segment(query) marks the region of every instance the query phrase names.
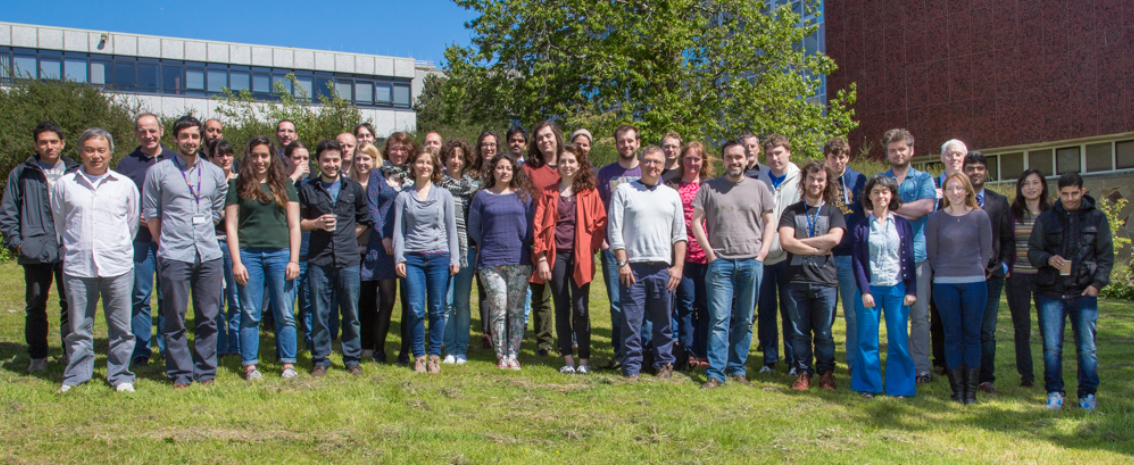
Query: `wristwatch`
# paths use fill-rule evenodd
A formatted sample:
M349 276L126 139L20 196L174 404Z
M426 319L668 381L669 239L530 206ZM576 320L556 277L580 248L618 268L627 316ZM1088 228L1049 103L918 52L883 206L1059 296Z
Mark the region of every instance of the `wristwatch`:
M626 259L622 259L624 260L618 260L617 262L617 266L620 267L628 264L628 260Z

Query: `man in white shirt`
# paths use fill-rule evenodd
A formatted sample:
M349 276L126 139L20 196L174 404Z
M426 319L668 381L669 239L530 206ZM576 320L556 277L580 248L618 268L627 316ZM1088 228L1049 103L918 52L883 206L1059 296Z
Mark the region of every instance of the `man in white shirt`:
M61 237L65 288L71 305L69 318L71 333L65 338L70 360L65 370L60 393L92 379L94 366L93 327L98 301L101 295L108 330L109 352L107 359L108 382L119 392L133 392L134 375L129 369L135 341L131 328L131 297L134 283L133 240L139 226L140 207L138 191L131 179L108 169L113 155L112 135L102 128L91 128L83 132L78 139L82 167L61 177L54 187L51 202L55 226Z

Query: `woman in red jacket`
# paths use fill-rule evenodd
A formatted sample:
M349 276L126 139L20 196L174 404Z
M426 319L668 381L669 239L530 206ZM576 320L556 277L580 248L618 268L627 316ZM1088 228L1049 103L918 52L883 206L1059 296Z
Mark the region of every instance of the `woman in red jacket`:
M584 153L571 143L559 156L557 170L561 178L559 182L546 188L538 194L534 216L534 249L532 257L537 269L532 281L538 283L550 281L555 310L556 330L560 353L565 359L565 365L559 372L566 374L588 374L591 332L588 306L589 284L595 274L593 258L603 242L607 220L606 213L595 186L596 178ZM573 358L573 335L578 344L580 365L576 368Z

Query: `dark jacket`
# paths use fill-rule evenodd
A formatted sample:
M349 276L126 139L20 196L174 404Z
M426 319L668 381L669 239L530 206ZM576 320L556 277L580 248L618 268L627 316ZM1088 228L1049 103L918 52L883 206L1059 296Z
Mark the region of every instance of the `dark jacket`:
M868 216L854 226L853 239L852 267L859 290L864 294L870 293L869 285L871 278L869 250L870 221L873 216ZM895 224L900 240L899 251L900 273L900 279L904 282L906 295L916 296L917 283L912 240L914 236L909 221L894 214Z
M1007 265L1009 272L1014 264L1015 256L1015 238L1014 223L1007 198L986 188L984 192L984 209L990 219L992 232L992 257L986 267L986 272L995 277L1003 278L1006 274L1002 264Z
M15 253L19 246L18 264L34 264L57 263L61 258L59 254L60 245L56 233L50 204L49 187L46 176L38 163L38 155L29 158L10 172L0 208L0 231L4 238L4 247ZM80 165L64 155L61 160L65 165L67 173L73 171Z
M1095 200L1089 196L1084 196L1080 208L1073 211L1064 210L1061 202L1056 202L1053 208L1041 214L1036 220L1029 240L1028 259L1038 270L1036 280L1039 293L1047 298L1058 299L1078 298L1090 285L1100 290L1107 285L1114 261L1112 238L1108 220L1103 212L1095 208ZM1072 268L1069 276L1061 276L1058 269L1048 265L1049 259L1055 255L1071 260Z
M313 220L327 213L335 214L336 226L334 233L318 229L310 232L308 264L318 266L332 266L336 268L345 268L360 265L361 257L355 231L356 224L369 227L372 223L369 214L366 195L360 183L350 178L340 177L341 187L336 201L332 201L329 193L318 178L302 184L298 192L302 219Z

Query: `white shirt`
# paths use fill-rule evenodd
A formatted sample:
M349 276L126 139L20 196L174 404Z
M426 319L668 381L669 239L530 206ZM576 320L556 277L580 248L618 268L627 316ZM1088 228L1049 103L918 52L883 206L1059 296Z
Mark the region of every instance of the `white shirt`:
M661 262L672 266L673 246L676 242L688 241L684 219L684 210L678 193L673 189L660 183L651 187L638 180L632 182L619 184L611 198L608 216L608 241L611 251L624 249L629 263Z
M60 178L53 189L51 203L56 231L60 232L62 239L63 272L70 276L86 278L119 276L133 269L133 240L139 226L140 209L138 189L131 179L111 170L93 183L81 168Z

